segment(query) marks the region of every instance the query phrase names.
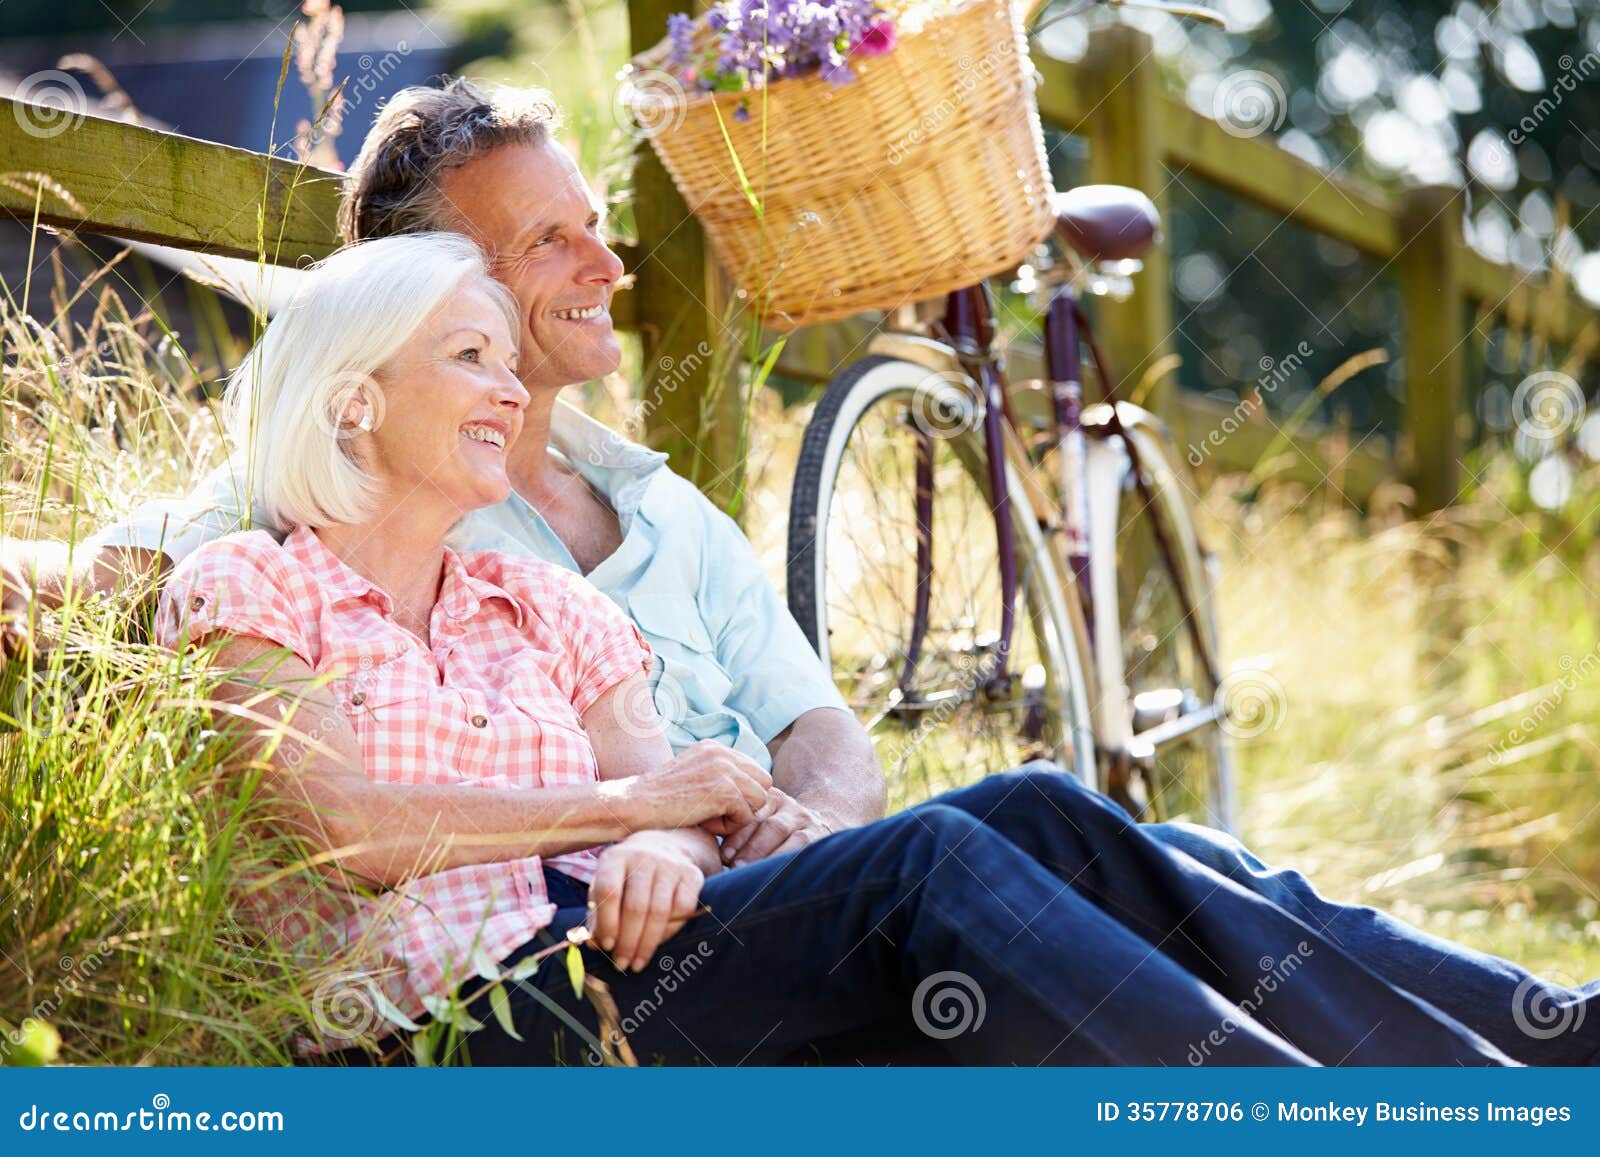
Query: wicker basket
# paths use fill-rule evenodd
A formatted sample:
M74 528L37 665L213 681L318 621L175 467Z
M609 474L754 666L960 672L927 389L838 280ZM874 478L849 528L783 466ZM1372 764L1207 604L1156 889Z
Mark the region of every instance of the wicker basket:
M850 59L858 79L840 87L818 77L778 80L763 93L688 94L666 76L667 41L636 57L626 99L721 260L770 325L784 330L932 298L1016 266L1052 228L1051 189L1021 16L1009 0L974 0L930 21L883 56ZM729 140L766 213L759 219L741 187ZM741 100L748 101L749 120L734 117ZM763 101L767 136L763 167ZM708 35L701 16L695 34Z

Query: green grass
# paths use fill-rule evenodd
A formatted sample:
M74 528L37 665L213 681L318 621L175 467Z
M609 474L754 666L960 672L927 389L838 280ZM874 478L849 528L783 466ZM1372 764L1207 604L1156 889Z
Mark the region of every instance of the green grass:
M288 1029L309 1014L301 984L232 918L234 889L271 854L265 843L241 840L250 824L251 776L220 771L231 746L194 706L209 690L205 673L148 643L135 603L71 602L38 624L55 645L36 664L7 663L0 690L0 1058L19 1061L18 1037L29 1022L49 1022L61 1035L60 1060L76 1063L280 1063L287 1060ZM40 327L21 312L21 287L5 287L0 316L6 366L0 392L0 443L7 469L0 483L0 528L8 535L76 539L134 495L181 486L192 459L203 463L217 447L216 428L198 390L200 376L150 317L126 312L115 272L89 293L99 306L89 327L73 328L64 321L62 278L33 285L36 312L49 285L58 323Z

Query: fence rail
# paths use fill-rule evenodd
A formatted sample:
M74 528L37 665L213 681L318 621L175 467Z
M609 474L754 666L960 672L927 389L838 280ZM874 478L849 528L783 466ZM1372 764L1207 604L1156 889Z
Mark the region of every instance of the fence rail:
M1437 509L1456 498L1464 432L1465 352L1473 328L1497 319L1589 358L1599 343L1596 312L1568 288L1489 261L1463 244L1460 190L1422 187L1396 197L1321 170L1261 137L1238 136L1164 92L1150 37L1128 25L1096 29L1083 60L1069 64L1036 52L1041 115L1050 123L1088 138L1090 179L1142 188L1165 214L1172 175L1192 176L1394 267L1404 303L1405 419L1398 461L1422 511ZM320 257L335 248L339 174L146 127L86 117L42 131L21 102L0 97L0 214L53 226L289 265ZM649 405L648 436L724 500L742 486L739 397L731 388L711 406L704 405L711 365L704 344L733 339L721 332L728 289L696 223L652 153L641 152L634 200L640 243L620 252L636 286L614 300L615 324L643 333L648 397L652 367L693 366ZM1126 302L1102 301L1100 328L1116 364L1134 379L1173 349L1169 251L1161 244L1147 256L1139 292ZM1359 501L1394 473L1390 455L1299 435L1290 440L1291 474L1314 481L1331 474ZM849 324L798 335L781 367L800 376L825 377L836 368L832 355L856 345L862 326ZM1205 399L1179 396L1164 379L1150 401L1183 436L1212 430L1231 411ZM652 44L681 0L631 0L630 24L637 49ZM1269 436L1232 434L1209 458L1224 469L1252 467Z

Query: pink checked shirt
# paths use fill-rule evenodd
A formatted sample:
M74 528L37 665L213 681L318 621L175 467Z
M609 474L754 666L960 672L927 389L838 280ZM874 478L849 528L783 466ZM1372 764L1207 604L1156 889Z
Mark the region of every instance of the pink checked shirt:
M391 598L342 562L309 529L299 528L281 544L263 530L213 540L185 560L165 586L156 622L159 641L178 649L222 633L259 637L284 646L330 682L325 690L346 712L360 741L366 775L380 783L469 785L487 789L526 789L597 781L597 761L580 717L603 692L650 666L650 651L630 621L582 578L551 564L494 552L445 553L441 591L430 622L431 646L394 622ZM315 903L315 921L291 895L268 898L278 936L300 944L303 954L324 956L359 947L364 971L381 982L386 996L413 1019L424 1012L423 997L451 991L475 973L474 959L498 961L535 936L554 916L537 855L523 859L443 870L340 907ZM598 850L549 857L549 865L587 883L593 879Z

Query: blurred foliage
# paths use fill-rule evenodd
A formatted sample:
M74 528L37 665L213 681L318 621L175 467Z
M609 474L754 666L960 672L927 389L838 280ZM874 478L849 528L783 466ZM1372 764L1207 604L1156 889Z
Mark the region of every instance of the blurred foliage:
M1242 99L1235 84L1244 73L1262 74L1252 91L1267 102L1249 129L1274 133L1281 146L1333 174L1397 192L1408 185L1444 183L1466 187L1468 241L1489 258L1572 280L1600 302L1600 144L1584 126L1600 123L1600 8L1596 0L1519 0L1481 5L1467 1L1215 0L1229 20L1229 33L1152 13L1131 12L1127 18L1152 33L1169 88L1212 117ZM1169 227L1174 249L1174 312L1184 385L1232 400L1305 340L1314 351L1266 401L1273 415L1290 413L1327 371L1357 350L1383 345L1393 355L1386 375L1367 375L1324 405L1321 418L1349 424L1359 434L1393 435L1399 426L1404 370L1399 301L1392 271L1342 244L1319 237L1174 172ZM1474 395L1548 364L1560 351L1547 351L1518 367L1475 361ZM1042 35L1047 50L1071 60L1084 54L1090 21L1060 22Z
M1270 864L1296 867L1335 898L1379 906L1429 930L1569 982L1600 976L1600 731L1600 630L1592 610L1600 573L1590 512L1600 500L1600 467L1573 461L1574 501L1566 512L1544 512L1528 496L1524 470L1501 449L1478 463L1484 481L1469 501L1428 521L1406 521L1387 500L1365 519L1348 510L1336 492L1272 486L1249 503L1239 501L1238 483L1220 482L1205 494L1206 528L1222 559L1221 615L1229 656L1276 690L1258 733L1238 745L1245 842Z

